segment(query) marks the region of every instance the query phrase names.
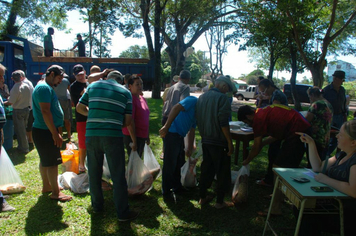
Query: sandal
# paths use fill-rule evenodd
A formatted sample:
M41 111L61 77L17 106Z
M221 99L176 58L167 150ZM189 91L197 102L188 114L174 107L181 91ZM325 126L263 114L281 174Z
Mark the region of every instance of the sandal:
M72 200L72 197L67 195L65 195L60 197L54 198L50 197L51 200L54 200L62 202L67 202Z
M79 174L84 173L86 172L86 168L84 167L79 167Z
M212 196L207 196L204 198L200 198L199 202L199 206L200 204L202 206L207 204L212 201L214 197Z
M107 182L103 180L102 179L102 183L101 187L102 185L102 190L104 191L108 191L113 189L112 188L111 185Z

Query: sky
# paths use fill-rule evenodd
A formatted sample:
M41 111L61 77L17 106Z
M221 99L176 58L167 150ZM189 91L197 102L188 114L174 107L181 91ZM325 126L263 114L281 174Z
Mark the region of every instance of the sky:
M224 56L223 63L223 71L225 75L229 75L235 78L237 78L243 74L248 74L257 68L254 62L250 63L247 51L238 51L238 45L231 44L228 48L228 53ZM53 35L54 47L62 50L71 49L76 42L76 34L81 33L88 32L88 25L83 23L80 18L81 17L78 11L72 11L68 14L69 16L66 31L57 31L55 28L55 34ZM136 38L125 38L118 29L112 37L112 45L110 48L112 57L118 57L122 51L123 51L134 45L146 46L145 38L138 39ZM208 52L208 47L205 39L204 34L194 43L195 52L199 50ZM341 56L336 58L332 57L327 58L328 61L341 60L351 63L356 67L356 56ZM284 76L287 80L291 77L289 72L281 72L275 71L273 76L280 79ZM302 74L297 74L297 80L302 80L304 76L309 79L312 76L308 70ZM268 71L264 69L265 75L267 75Z

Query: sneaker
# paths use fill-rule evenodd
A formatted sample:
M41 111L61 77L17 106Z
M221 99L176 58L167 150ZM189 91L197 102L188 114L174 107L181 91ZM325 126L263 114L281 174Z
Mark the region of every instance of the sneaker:
M131 211L129 211L126 217L120 218L119 219L120 223L121 222L131 221L137 218L139 214L139 212Z
M183 194L189 192L189 189L186 188L182 186L182 187L179 188L172 191L176 194Z
M163 200L166 202L174 202L176 205L177 201L177 197L175 193L173 192L168 193L170 194L164 194L163 196Z
M2 205L2 211L4 212L9 211L13 211L16 209L10 205L6 202L3 202Z

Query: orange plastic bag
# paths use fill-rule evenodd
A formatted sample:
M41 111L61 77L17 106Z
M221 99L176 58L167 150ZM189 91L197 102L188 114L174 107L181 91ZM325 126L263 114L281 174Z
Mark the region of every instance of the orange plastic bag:
M79 151L77 150L63 150L65 151L61 151L62 161L62 172L64 172L68 171L73 172L77 174L79 173Z

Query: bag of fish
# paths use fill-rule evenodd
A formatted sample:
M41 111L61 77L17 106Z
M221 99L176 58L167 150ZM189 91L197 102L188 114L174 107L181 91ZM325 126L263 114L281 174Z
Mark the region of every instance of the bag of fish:
M126 173L126 177L128 188L128 195L130 196L141 195L148 191L151 187L153 182L153 177L149 170L145 165L143 161L139 156L137 152L138 151L132 151L129 158L129 161Z
M248 177L250 174L250 169L249 165L245 166L242 166L238 172L238 173L234 186L232 193L232 202L235 204L240 203L247 202L248 192Z

